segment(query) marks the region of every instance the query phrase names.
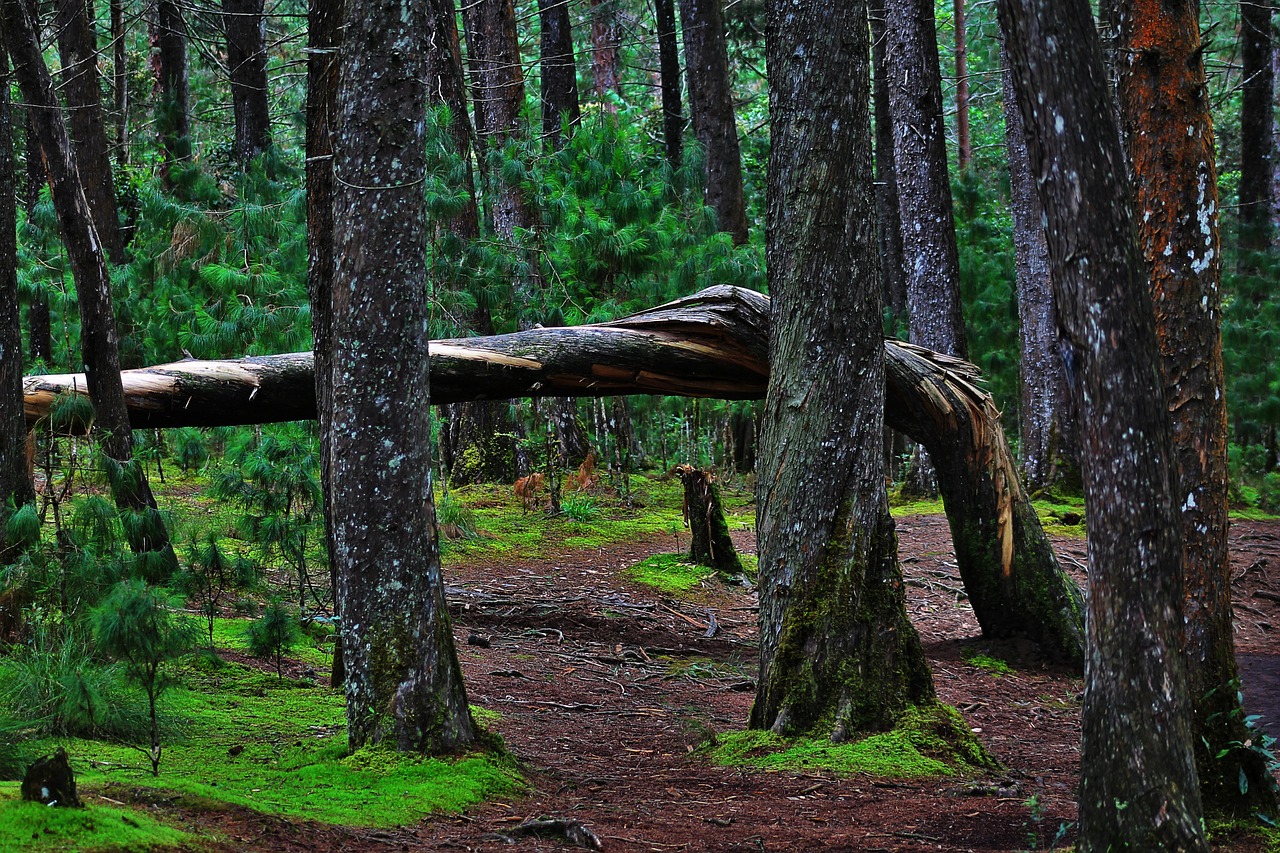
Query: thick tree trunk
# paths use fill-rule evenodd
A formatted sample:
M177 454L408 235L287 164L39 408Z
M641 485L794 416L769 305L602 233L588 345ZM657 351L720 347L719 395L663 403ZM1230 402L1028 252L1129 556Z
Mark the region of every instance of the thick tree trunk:
M578 93L576 67L568 0L538 0L540 28L542 122L544 143L549 150L559 150L561 146L561 124L566 122L571 129L579 124L581 117Z
M68 127L96 229L109 259L118 264L124 261L124 241L118 218L113 175L97 65L99 57L96 35L88 15L85 0L58 0L56 27L59 52L63 70L63 89L66 99Z
M335 557L338 571L349 745L388 742L403 750L437 753L464 749L475 741L475 732L454 647L441 572L431 482L430 427L426 284L427 212L421 184L426 172L424 121L428 97L425 53L419 48L431 14L424 0L411 0L400 5L352 4L347 12L334 128L334 171L333 404L330 438Z
M681 74L677 33L676 29L674 0L654 0L660 68L664 144L667 160L673 169L678 169L682 161L682 143L684 122L681 89Z
M21 337L17 279L17 243L16 170L13 153L13 126L10 99L10 73L7 49L0 42L0 563L4 561L9 544L5 541L3 523L11 506L20 507L35 500L35 493L27 471L25 452L27 429L22 408L22 370Z
M1272 132L1275 82L1273 64L1272 0L1240 0L1242 87L1240 122L1239 244L1241 271L1257 273L1262 255L1268 251L1272 243L1272 185L1275 174L1275 152Z
M227 62L230 80L235 128L234 155L243 168L272 145L269 109L265 23L262 0L223 0L222 8L227 44Z
M881 317L870 142L867 18L865 3L793 5L770 3L765 52L771 73L770 108L773 142L769 166L768 265L774 312L769 348L772 369L762 422L758 515L761 664L750 726L787 734L820 731L839 742L861 731L889 729L906 709L934 701L934 689L919 639L909 620L883 476L884 350L878 343Z
M124 525L132 551L145 561L144 572L153 577L166 577L177 568L176 558L142 467L132 462L132 430L120 376L118 346L106 260L90 213L63 116L56 99L51 78L39 49L36 12L27 0L4 0L5 35L24 100L33 107L33 120L49 176L55 210L75 282L81 325L81 358L86 367L84 384L94 408L93 429L101 449L113 495L119 509L130 517Z
M875 129L875 154L878 230L880 250L880 267L884 306L890 315L893 327L906 320L908 300L897 184L897 170L894 152L893 124L889 103L889 77L893 72L886 55L887 25L884 0L869 0L869 13L872 38L873 94Z
M1020 453L1024 483L1033 492L1054 488L1062 479L1073 479L1075 442L1065 371L1058 343L1057 309L1052 296L1047 245L1042 210L1027 150L1026 131L1017 104L1011 74L1002 49L1004 112L1006 124L1006 150L1009 163L1021 348Z
M329 555L331 589L338 590L337 564L334 560L331 445L332 437L332 383L333 379L332 298L335 262L333 208L334 185L332 136L338 89L338 55L345 12L344 0L311 0L308 16L308 38L306 128L306 169L308 268L308 291L311 309L314 357L313 383L313 409L319 430L323 507L325 522L326 549ZM345 681L344 657L339 634L331 671L331 685L336 688ZM341 619L340 602L335 595L335 616Z
M985 632L995 636L1024 635L1037 639L1049 652L1079 663L1083 653L1078 593L1059 568L1038 521L1019 485L993 400L979 387L980 375L973 365L900 342L886 341L886 423L930 449L938 461L944 499L963 576L973 587L969 596ZM608 324L560 329L536 329L509 335L432 342L431 351L432 400L437 404L531 396L650 394L729 399L761 399L768 381L769 298L758 293L722 286ZM150 427L207 426L303 419L316 414L309 353L214 362L188 361L123 374L136 425ZM27 377L25 404L29 424L47 417L57 395L83 389L82 375Z
M620 41L617 29L617 0L590 0L591 34L591 65L594 93L607 113L617 112L610 95L621 96L621 87L619 68L619 53Z
M719 229L730 234L738 245L748 240L740 149L730 83L722 4L722 0L678 0L684 44L693 132L703 150L706 174L705 201L716 212Z
M1109 87L1089 6L1085 0L1000 0L999 10L1021 112L1029 129L1031 158L1046 216L1054 287L1071 379L1073 403L1082 433L1081 461L1086 495L1090 580L1081 769L1079 850L1206 851L1193 753L1191 715L1182 645L1182 554L1175 466L1154 321Z
M156 80L156 130L161 148L164 153L163 176L172 185L174 167L190 159L189 93L186 40L186 27L180 7L171 0L157 0L150 35L152 51L151 61Z
M684 494L683 512L691 535L690 558L694 563L712 568L718 573L727 576L739 575L744 570L731 538L722 508L719 491L713 473L685 464L676 468L683 484Z
M1200 43L1197 0L1121 0L1119 50L1144 60L1122 64L1119 81L1120 109L1139 211L1139 236L1149 274L1171 423L1178 477L1175 495L1181 506L1186 653L1200 791L1206 808L1243 818L1260 812L1275 815L1277 806L1275 783L1261 753L1241 745L1250 738L1240 700L1234 647L1227 534L1228 524L1227 418L1221 332L1221 254L1213 129Z

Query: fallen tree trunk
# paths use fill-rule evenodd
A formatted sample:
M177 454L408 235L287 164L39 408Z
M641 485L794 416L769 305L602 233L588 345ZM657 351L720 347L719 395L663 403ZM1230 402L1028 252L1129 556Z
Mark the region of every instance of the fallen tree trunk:
M935 463L962 577L980 625L987 636L1028 636L1050 654L1078 665L1084 661L1080 591L1060 568L1019 479L993 403L973 364L890 339L886 348L886 423L926 447ZM769 299L761 293L720 285L676 301L608 323L568 328L534 329L514 334L434 341L429 348L432 404L524 397L644 394L733 399L762 399L768 380ZM219 361L189 360L121 373L134 428L239 425L315 418L315 399L310 352ZM62 394L85 394L84 374L30 376L24 380L25 410L29 425L50 418ZM85 423L53 424L66 431L85 429Z

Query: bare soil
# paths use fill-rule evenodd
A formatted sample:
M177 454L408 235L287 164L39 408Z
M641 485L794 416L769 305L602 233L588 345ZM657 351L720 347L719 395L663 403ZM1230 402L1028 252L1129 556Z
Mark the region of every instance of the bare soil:
M471 702L502 714L493 726L524 765L531 788L525 797L391 831L297 823L242 810L197 812L166 804L189 823L222 832L228 850L334 851L399 850L511 850L501 834L530 818L553 817L583 824L611 851L1033 851L1071 842L1076 811L1081 680L1076 674L1045 662L1029 643L984 641L962 591L944 516L916 516L897 521L912 618L924 641L941 700L956 706L1005 771L980 778L953 777L902 782L819 773L764 773L712 766L696 749L718 733L743 727L752 701L756 666L755 593L717 581L677 599L629 581L625 570L650 554L674 551L671 536L540 560L471 562L448 570L459 652ZM1280 618L1280 522L1235 522L1231 539L1239 653L1249 712L1280 720L1280 648L1272 628ZM1056 538L1057 551L1080 580L1086 552L1083 539ZM965 661L967 651L1006 661L1014 672L1000 675ZM520 837L518 850L569 850L563 839ZM1219 850L1262 851L1256 838L1216 838ZM734 534L744 552L755 548L751 534ZM712 614L719 631L707 637Z

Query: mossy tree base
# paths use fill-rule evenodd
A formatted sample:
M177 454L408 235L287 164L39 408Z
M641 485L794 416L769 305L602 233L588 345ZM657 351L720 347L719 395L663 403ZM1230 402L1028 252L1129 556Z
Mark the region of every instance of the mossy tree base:
M712 473L685 464L675 467L684 487L684 518L691 531L690 560L696 564L711 567L719 574L730 576L743 574L743 566L730 536L721 503L719 490Z

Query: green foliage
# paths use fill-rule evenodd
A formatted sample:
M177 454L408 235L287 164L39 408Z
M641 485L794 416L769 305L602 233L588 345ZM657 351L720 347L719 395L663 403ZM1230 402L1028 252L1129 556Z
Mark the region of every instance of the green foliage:
M440 527L455 530L460 537L473 540L479 536L475 512L465 505L451 494L444 494L436 502L437 520Z
M590 524L600 518L601 511L595 500L587 495L574 493L566 495L561 501L561 513L578 524Z
M962 650L962 658L972 666L985 671L997 678L1006 675L1011 675L1015 672L1005 661L994 657L970 647Z
M189 833L167 825L145 811L110 805L91 804L82 809L48 808L42 804L21 801L17 783L0 786L0 836L16 846L6 849L18 849L32 853L73 853L110 850L158 851L166 849L195 849L199 840Z
M230 552L222 545L216 532L208 531L201 542L191 544L187 566L175 579L176 585L199 603L199 609L206 618L210 653L214 650L214 628L219 606L226 597L236 591L254 586L258 580L255 566L250 560Z
M1280 471L1271 471L1263 477L1258 490L1258 504L1261 509L1270 513L1280 513Z
M250 624L246 635L252 654L257 657L274 659L278 679L282 679L282 660L285 653L300 641L301 636L296 617L277 599L273 599L267 605L259 618Z

